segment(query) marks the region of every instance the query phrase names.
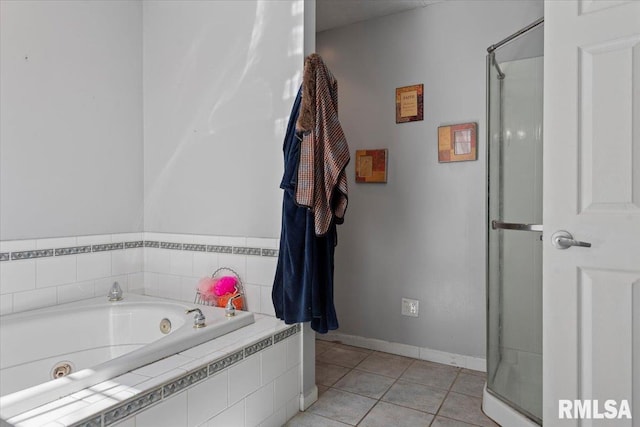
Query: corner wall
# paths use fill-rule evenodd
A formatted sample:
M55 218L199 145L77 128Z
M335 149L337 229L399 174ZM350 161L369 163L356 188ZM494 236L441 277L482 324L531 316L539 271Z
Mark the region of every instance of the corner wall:
M0 165L0 241L142 231L142 64L141 3L137 1L4 1L0 2Z
M282 193L279 187L283 167L282 144L289 113L298 88L303 60L303 1L258 1L148 1L143 3L144 13L144 167L145 231L232 236L279 237Z
M336 251L335 296L341 334L404 344L424 349L485 358L486 151L485 62L486 48L542 16L542 1L449 1L320 33L316 38L317 48L339 81L340 118L354 158L356 149L389 148L388 184L354 184L354 161L348 166L350 198L345 224L339 227L339 244ZM437 157L437 126L466 122L478 122L478 161L440 164ZM395 124L395 87L424 83L424 121ZM402 297L420 300L419 318L400 316Z

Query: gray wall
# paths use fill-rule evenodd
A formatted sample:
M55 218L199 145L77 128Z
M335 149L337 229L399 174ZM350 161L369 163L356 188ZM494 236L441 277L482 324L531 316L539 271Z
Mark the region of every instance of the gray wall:
M142 231L142 62L141 3L136 1L107 1L89 2L67 1L4 1L0 2L0 190L0 240Z
M144 1L144 137L145 231L271 237L279 237L282 192L279 187L283 167L282 144L288 116L298 88L303 57L303 2L215 1Z
M378 339L464 355L485 357L486 156L485 151L485 56L487 47L543 15L542 1L450 1L317 34L317 48L339 80L340 117L354 158L356 149L389 148L388 184L354 184L354 161L349 166L350 201L345 224L339 227L339 243L336 254L335 299L342 333ZM478 122L479 152L478 161L439 164L437 157L437 129L441 124ZM424 121L395 125L395 87L424 83ZM420 316L416 318L400 316L401 297L420 300Z

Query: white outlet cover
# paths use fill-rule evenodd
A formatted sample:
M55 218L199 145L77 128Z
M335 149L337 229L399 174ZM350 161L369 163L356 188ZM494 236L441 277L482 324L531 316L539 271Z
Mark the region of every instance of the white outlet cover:
M419 301L417 300L402 298L401 314L405 316L418 317L419 313Z

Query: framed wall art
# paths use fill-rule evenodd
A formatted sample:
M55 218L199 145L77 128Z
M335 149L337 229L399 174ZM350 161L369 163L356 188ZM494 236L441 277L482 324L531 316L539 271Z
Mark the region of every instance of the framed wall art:
M396 123L402 123L423 120L423 84L419 84L405 87L396 88Z
M477 160L477 123L465 123L463 124L458 124L438 127L438 161L442 163L447 162L451 162Z
M356 150L356 183L387 183L387 159L388 149L373 149L371 150Z

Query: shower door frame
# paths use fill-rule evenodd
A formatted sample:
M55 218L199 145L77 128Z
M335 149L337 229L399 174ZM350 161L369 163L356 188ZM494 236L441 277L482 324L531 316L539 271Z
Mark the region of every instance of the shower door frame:
M486 158L487 182L487 208L486 213L487 235L486 283L487 293L486 321L487 327L487 364L491 358L489 343L491 322L490 301L490 278L491 272L489 263L490 257L489 245L491 238L490 234L492 229L495 230L499 229L530 232L543 232L543 226L539 224L508 223L494 220L491 216L490 194L491 184L489 179L491 162L490 150L491 132L493 128L489 124L491 115L491 87L492 69L495 68L499 84L499 111L500 143L501 147L503 140L502 128L504 123L503 104L504 79L505 75L501 69L495 57L496 50L543 24L544 24L544 17L542 17L497 43L487 48L487 57L486 64L487 76L486 99L487 123L487 154ZM530 413L505 397L488 388L489 380L485 386L485 393L495 398L509 409L516 411L518 415L509 415L506 419L513 420L521 416L520 424L542 425L542 419ZM498 349L502 344L502 335L501 330L498 334ZM503 410L502 405L492 402L491 407ZM498 248L498 257L502 257L503 246L501 243ZM501 189L503 176L500 172L499 180ZM498 321L498 328L502 330L501 317ZM503 157L503 150L501 149L498 157ZM501 158L499 164L504 163ZM489 375L489 368L486 373Z

